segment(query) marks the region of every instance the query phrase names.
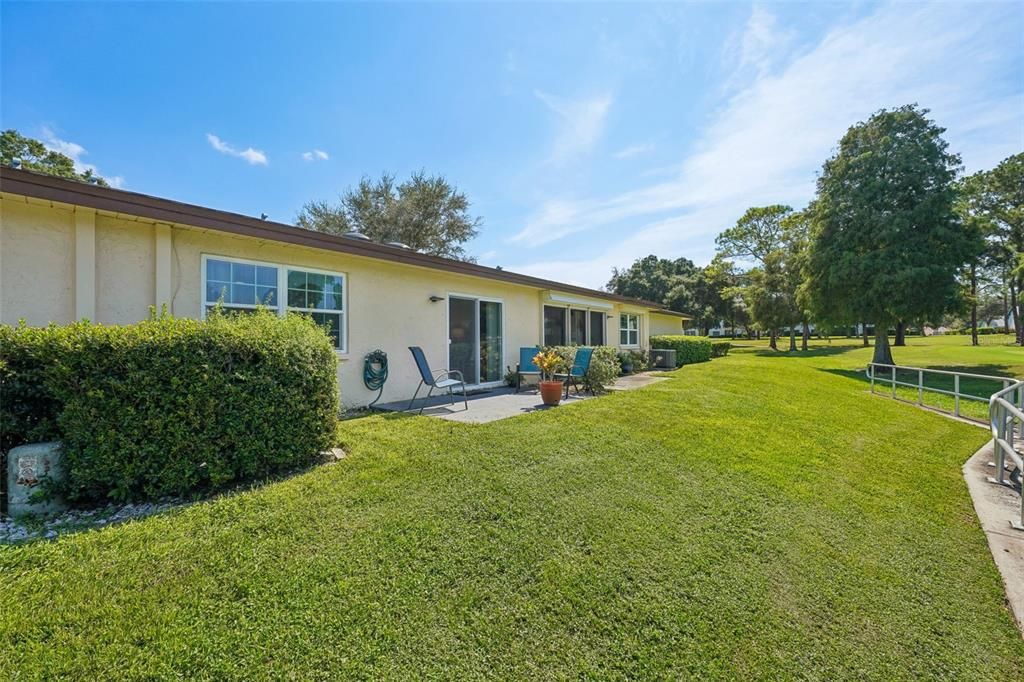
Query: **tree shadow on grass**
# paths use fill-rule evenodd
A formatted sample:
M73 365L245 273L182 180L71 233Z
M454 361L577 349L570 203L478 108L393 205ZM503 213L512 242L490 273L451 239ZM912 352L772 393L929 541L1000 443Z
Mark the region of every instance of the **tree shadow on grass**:
M876 375L872 392L877 395L892 398L900 402L912 404L948 415L957 414L962 418L981 423L987 422L989 397L1003 388L1005 383L997 376L990 379L961 377L958 384L952 375L923 374L923 390L918 388L919 374L917 370L903 370L896 373L897 386L893 387L891 372L883 371ZM823 372L857 381L865 392L871 385L871 379L863 369L818 368ZM990 373L982 370L1000 370L1000 365L983 365L961 368L956 371L984 374ZM953 394L956 388L959 388L959 404ZM942 367L947 371L955 371Z
M833 346L815 347L805 351L801 350L793 351L789 351L787 346L776 351L769 348L759 348L753 351L753 354L760 357L785 359L786 358L802 358L825 357L838 355L863 348L862 346L847 345L839 346Z

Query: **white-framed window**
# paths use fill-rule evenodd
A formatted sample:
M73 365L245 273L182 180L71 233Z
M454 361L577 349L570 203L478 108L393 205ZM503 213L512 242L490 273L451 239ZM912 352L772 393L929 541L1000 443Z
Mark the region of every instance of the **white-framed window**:
M324 327L339 352L347 352L346 298L347 294L345 274L271 263L204 254L202 258L202 316L219 303L224 309L240 312L254 311L259 305L274 310L281 316L291 312L309 315L316 322Z
M325 327L337 350L344 351L347 346L345 336L345 308L344 304L345 290L344 275L289 267L286 274L287 288L287 311L308 314L320 325Z
M639 315L626 313L620 313L620 346L639 346Z
M208 310L219 302L227 310L254 310L258 304L270 308L278 308L278 270L276 266L232 259L207 257L204 262L204 277L205 303L204 310Z

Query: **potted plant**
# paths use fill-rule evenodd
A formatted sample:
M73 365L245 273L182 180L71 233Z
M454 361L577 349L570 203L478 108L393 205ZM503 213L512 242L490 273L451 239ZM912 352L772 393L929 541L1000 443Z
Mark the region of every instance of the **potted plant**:
M622 374L627 375L632 373L634 368L632 363L634 362L632 352L625 352L619 353L618 357Z
M541 371L541 380L539 384L539 389L544 405L555 406L559 404L562 396L563 383L555 379L555 375L560 372L565 372L568 368L565 359L552 349L538 353L533 359L534 363Z

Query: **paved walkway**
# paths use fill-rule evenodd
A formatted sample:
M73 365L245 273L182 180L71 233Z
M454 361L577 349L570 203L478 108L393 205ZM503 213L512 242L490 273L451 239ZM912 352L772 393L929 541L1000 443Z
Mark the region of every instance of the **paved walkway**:
M990 550L1003 579L1008 601L1018 626L1024 635L1024 531L1015 530L1009 525L1012 520L1020 520L1021 498L1013 489L988 482L988 478L993 476L993 445L990 441L973 455L964 465L963 472L980 523L987 538Z
M534 387L517 393L511 388L502 387L468 395L468 408L460 395L456 395L454 404L451 403L447 394L431 398L421 414L464 423L485 423L537 411L566 407L595 397L585 393L578 395L571 388L568 400L563 399L558 408L544 406L538 392ZM611 390L634 390L665 379L647 374L636 374L617 379ZM376 407L386 411L408 412L409 400L381 404ZM423 403L422 399L417 399L411 414L416 414Z

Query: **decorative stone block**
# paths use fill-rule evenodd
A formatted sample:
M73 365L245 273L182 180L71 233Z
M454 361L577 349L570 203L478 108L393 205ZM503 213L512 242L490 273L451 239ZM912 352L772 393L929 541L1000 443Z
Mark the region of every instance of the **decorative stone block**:
M46 500L32 503L33 493L43 493L42 483L47 477L55 482L62 482L64 474L60 442L46 442L19 446L11 449L7 454L8 499L8 514L13 517L25 515L43 515L62 511L68 507L64 501L56 496Z

